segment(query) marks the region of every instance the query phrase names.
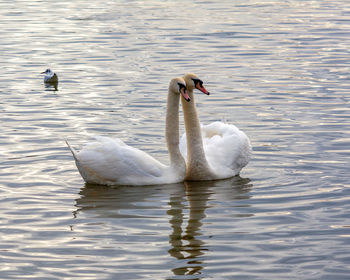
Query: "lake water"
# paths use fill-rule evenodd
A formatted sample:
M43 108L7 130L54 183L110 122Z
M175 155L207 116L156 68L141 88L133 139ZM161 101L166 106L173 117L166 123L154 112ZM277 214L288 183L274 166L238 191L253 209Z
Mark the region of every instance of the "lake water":
M346 0L318 1L289 0L185 1L0 1L0 95L1 124L0 149L0 279L299 279L349 279L350 271L350 94L350 2ZM112 187L85 185L64 142L67 137L74 147L80 147L97 135L117 137L167 163L168 159L164 136L167 88L170 79L188 72L198 73L212 95L195 95L202 124L222 120L236 125L250 137L254 151L252 160L239 176L224 181L136 187ZM49 67L59 76L58 91L44 85L42 72Z

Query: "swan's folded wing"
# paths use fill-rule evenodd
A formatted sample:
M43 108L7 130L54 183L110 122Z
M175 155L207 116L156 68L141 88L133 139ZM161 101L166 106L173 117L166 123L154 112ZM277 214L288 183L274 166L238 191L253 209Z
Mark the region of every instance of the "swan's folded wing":
M251 154L251 148L249 139L246 134L233 125L228 124L221 122L215 122L202 127L203 143L207 159L210 165L216 169L218 167L225 168L229 168L237 174L249 161Z
M79 165L92 176L97 176L104 181L119 181L123 180L126 182L135 178L140 178L149 176L158 177L162 175L162 171L163 165L152 157L142 151L127 145L119 139L113 139L105 137L98 137L96 142L87 144L78 154Z
M251 156L251 147L249 139L244 132L240 131L236 126L220 122L214 122L208 125L201 125L203 145L207 161L213 169L219 173L231 173L238 174L243 167L247 165ZM184 159L187 155L186 133L181 137L179 146Z

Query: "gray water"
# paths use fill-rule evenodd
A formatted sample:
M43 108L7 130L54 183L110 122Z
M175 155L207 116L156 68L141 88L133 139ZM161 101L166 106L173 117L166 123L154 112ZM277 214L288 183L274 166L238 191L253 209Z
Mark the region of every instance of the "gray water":
M0 1L0 113L1 124L0 149L0 279L349 279L350 267L350 177L349 166L350 144L350 2L346 0L318 1L288 0L186 1ZM65 138L78 148L98 135L120 138L128 144L146 151L163 162L168 163L164 134L164 123L167 87L170 79L188 72L199 75L212 95L195 95L201 121L205 124L218 120L235 124L251 138L254 151L252 160L239 176L224 181L136 187L110 187L85 185L64 142ZM59 76L58 90L44 85L42 71L49 67Z

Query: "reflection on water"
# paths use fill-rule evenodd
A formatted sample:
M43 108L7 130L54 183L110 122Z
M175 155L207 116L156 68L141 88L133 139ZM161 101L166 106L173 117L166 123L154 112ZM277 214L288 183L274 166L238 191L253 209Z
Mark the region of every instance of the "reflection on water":
M22 279L30 276L37 279L237 279L349 279L349 205L350 201L349 174L350 136L349 97L350 2L346 0L318 1L285 0L277 1L238 0L234 1L125 1L0 1L1 58L0 63L1 122L0 149L0 279ZM164 121L167 87L170 79L188 72L198 73L212 93L209 97L195 96L202 124L223 120L236 125L248 134L254 148L254 157L240 175L251 179L234 178L230 181L179 184L166 186L122 187L85 186L64 141L67 137L77 146L98 135L118 138L153 155L165 163L168 159L164 135ZM59 85L46 88L40 73L49 66L59 73Z
M171 196L169 204L170 208L166 213L171 216L170 221L172 232L169 236L172 247L168 252L173 257L179 260L186 259L186 265L171 269L174 275L198 275L202 274L204 258L202 256L209 250L210 244L200 239L203 234L201 227L206 217L205 210L211 206L207 202L214 201L216 196L232 201L239 199L249 199L249 191L252 186L249 179L243 179L239 177L235 177L227 180L215 181L193 182L188 181L184 182L185 186L185 192L183 196ZM184 214L184 209L188 210L188 218ZM188 207L185 206L185 199L188 203Z
M169 269L174 276L185 275L199 275L203 274L206 252L215 248L211 242L212 235L208 235L201 227L206 224L206 210L222 200L230 203L229 208L222 207L219 212L209 218L220 220L220 211L226 212L234 205L236 200L249 200L249 192L252 187L250 180L239 177L235 177L227 180L202 182L185 182L181 184L177 184L162 186L145 186L133 187L117 186L112 188L103 186L86 184L80 193L80 198L76 199L76 210L72 213L77 220L82 216L95 226L94 232L98 232L105 227L106 219L113 219L109 222L114 224L116 231L112 234L119 236L125 233L123 229L124 219L143 219L144 224L151 223L155 213L159 210L166 211L168 216L167 223L161 227L163 231L170 231L169 238L170 249L167 250L170 256L180 262L174 266L174 262L170 261L171 265ZM130 230L128 242L142 243L140 235ZM154 209L155 205L152 201L158 198L165 202L162 206L169 209ZM249 203L245 202L245 207L249 207ZM72 230L76 230L73 225Z
M162 197L170 192L175 192L183 189L183 183L178 184L147 186L116 186L112 187L100 185L86 184L84 188L80 190L80 197L76 201L75 205L77 209L73 214L78 217L80 212L83 212L95 218L133 218L143 217L141 216L147 212L134 214L133 209L142 208L146 211L147 206L146 205L148 200L158 196Z

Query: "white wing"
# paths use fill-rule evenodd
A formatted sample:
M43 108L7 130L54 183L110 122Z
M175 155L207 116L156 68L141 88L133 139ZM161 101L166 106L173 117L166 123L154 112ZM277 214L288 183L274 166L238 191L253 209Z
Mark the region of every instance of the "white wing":
M106 137L97 137L95 142L89 143L83 147L81 151L77 153L70 147L76 161L79 171L86 182L104 184L127 184L134 185L151 183L164 174L163 170L167 167L146 153L140 150L127 145L119 139L114 139Z
M251 156L251 145L249 139L246 134L233 125L228 124L221 122L214 122L208 125L201 125L201 129L204 149L207 161L216 174L223 174L222 177L226 177L227 174L237 175L243 167L247 165ZM180 150L185 159L187 156L186 134L184 134L180 141Z

